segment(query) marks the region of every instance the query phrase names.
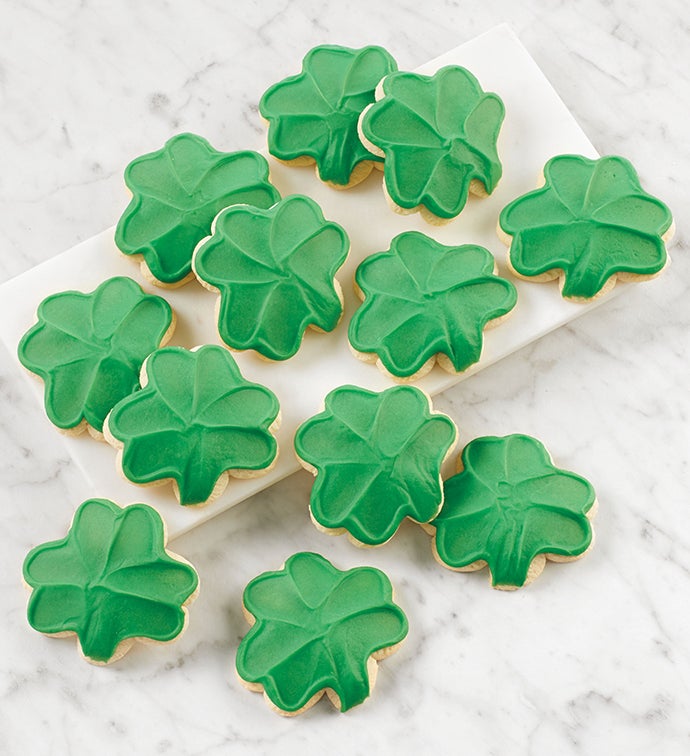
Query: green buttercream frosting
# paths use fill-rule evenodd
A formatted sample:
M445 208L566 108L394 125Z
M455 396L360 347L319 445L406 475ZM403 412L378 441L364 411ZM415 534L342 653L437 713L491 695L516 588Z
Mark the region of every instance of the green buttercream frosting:
M291 556L281 570L261 574L247 585L243 599L245 608L255 621L249 632L240 643L236 659L236 668L240 678L248 683L261 685L269 700L283 712L298 712L327 688L339 697L341 712L365 701L371 691L367 663L371 656L402 641L408 633L407 620L402 610L393 601L391 583L382 572L372 567L358 567L345 571L339 570L319 554L303 552Z
M463 471L445 481L445 502L440 514L432 523L435 527L435 549L441 562L454 569L463 569L482 562L488 563L493 586L515 588L525 584L532 561L541 554L572 558L583 554L592 542L592 529L587 514L595 502L595 494L591 485L582 477L554 466L547 451L539 441L529 436L515 434L504 437L486 437L475 439L466 446L462 455Z
M270 87L262 97L259 107L261 114L269 123L268 139L269 153L282 160L291 160L305 156L315 159L321 180L338 185L347 185L356 166L363 161L381 161L361 144L357 131L358 118L365 107L374 101L376 87L383 77L397 69L396 63L387 51L380 47L370 46L358 49L329 45L314 47L305 56L301 73L285 79Z
M311 493L310 508L313 519L322 527L331 530L344 529L358 542L371 546L383 544L391 538L406 517L422 523L430 522L438 513L443 502L441 464L455 443L457 433L453 422L447 416L432 412L429 399L423 392L412 386L396 386L379 393L352 386L341 386L326 396L324 411L302 423L295 436L295 448L298 458L316 471L316 479Z
M215 493L214 488L226 471L243 470L259 471L271 466L277 454L277 443L270 430L279 412L278 400L269 389L244 379L231 355L222 347L207 345L191 352L176 346L155 351L145 363L146 381L143 389L119 403L107 418L107 431L114 445L123 448L121 462L123 473L133 483L144 484L171 478L176 482L181 505L204 503Z
M219 292L221 299L218 315L218 326L221 339L235 350L252 349L273 360L286 360L298 351L306 328L312 326L328 332L335 328L342 315L342 301L333 281L336 271L344 263L349 251L349 238L342 227L324 219L318 204L304 195L291 195L267 210L244 206L235 206L222 211L214 222L212 236L203 242L195 252L193 265L195 273L203 284Z
M478 180L490 195L501 177L502 169L497 150L497 140L504 116L503 102L496 94L484 92L474 76L461 66L446 66L432 76L403 72L392 73L382 82L383 96L362 115L360 127L365 140L381 150L385 157L384 178L387 191L394 202L402 208L412 209L422 205L436 216L449 219L457 216L465 205L472 180Z
M193 566L174 558L166 552L164 526L158 512L145 504L136 504L123 508L106 499L90 499L79 507L67 536L61 540L45 543L29 552L23 566L24 581L33 589L28 606L28 621L33 628L45 634L76 633L84 656L94 663L106 663L123 652L117 648L120 644L134 638L146 638L161 642L174 640L184 630L187 612L186 607L198 587L198 578Z
M504 208L500 216L500 228L512 237L509 253L509 263L519 276L528 277L560 272L563 279L562 294L566 298L589 299L600 293L611 277L619 273L646 276L657 274L666 265L667 255L662 236L672 225L672 216L666 205L643 190L634 167L623 157L609 156L594 160L579 155L560 155L549 160L544 169L545 186L519 197Z
M279 193L269 182L268 164L263 156L253 151L225 153L217 151L203 138L193 134L184 133L171 137L162 149L134 159L125 169L125 183L132 193L132 199L118 223L115 233L115 243L125 255L141 255L150 272L157 281L166 284L180 283L190 276L192 253L197 243L209 234L212 221L220 210L232 204L244 203L267 208L279 199Z
M139 285L129 278L117 277L106 280L91 294L72 291L61 292L48 297L39 305L37 313L38 322L24 335L18 346L18 359L29 370L42 378L45 384L44 401L47 414L52 423L63 430L77 428L84 420L97 431L101 432L105 417L116 403L139 388L139 374L142 363L170 332L173 318L171 308L163 298L144 293Z
M517 295L512 283L494 274L494 258L485 248L473 245L445 246L418 232L405 232L394 238L388 251L368 256L356 270L356 282L365 300L350 321L349 340L354 349L364 354L375 354L389 373L398 378L413 376L435 355L446 355L443 366L460 373L480 359L483 341L483 329L489 321L507 314L516 305Z

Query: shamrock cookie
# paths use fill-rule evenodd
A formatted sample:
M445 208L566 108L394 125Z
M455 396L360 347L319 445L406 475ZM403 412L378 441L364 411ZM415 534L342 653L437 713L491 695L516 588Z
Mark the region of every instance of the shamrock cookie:
M406 614L394 602L390 580L380 571L372 567L358 567L345 571L339 570L319 554L303 552L291 556L280 570L261 574L247 585L242 599L245 616L252 627L239 646L236 658L236 670L241 682L252 691L263 693L270 706L284 716L294 716L313 706L325 693L333 705L343 712L363 702L370 694L376 680L377 662L395 652L408 633Z
M95 438L101 438L104 418L116 403L139 388L139 372L146 357L157 348L168 341L174 329L174 315L168 303L160 297L146 294L137 283L125 276L107 279L92 293L68 291L48 296L38 307L37 322L22 338L18 346L18 357L23 366L40 377L45 383L44 402L49 420L59 429L77 435L87 429Z
M450 417L433 411L430 400L424 392L412 386L396 386L379 393L352 386L341 386L327 395L323 412L309 419L299 427L295 437L295 452L301 464L316 476L310 499L310 514L317 528L334 535L345 532L356 545L377 546L389 541L406 517L420 523L429 522L438 514L443 502L441 466L456 444L457 431Z
M70 530L64 539L43 544L33 549L26 557L23 568L24 580L32 590L27 612L29 624L37 631L55 637L76 635L81 654L89 662L100 665L111 663L125 655L136 641L170 642L180 637L186 627L188 615L187 606L197 597L198 577L194 568L182 558L167 550L164 524L156 511L145 504L135 504L122 508L107 499L92 499L83 503L76 512Z
M175 346L155 351L143 364L141 380L142 390L120 402L107 417L104 429L105 439L119 450L118 461L123 475L134 484L145 485L172 480L176 497L184 505L205 503L221 496L230 476L245 478L259 475L272 467L277 457L277 443L272 433L278 426L279 405L275 395L265 387L245 380L229 352L222 347L209 345L190 351Z
M374 101L375 88L382 78L398 68L394 60L382 47L372 46L357 49L323 44L310 50L303 59L302 73L285 79L270 87L262 97L259 107L262 117L268 121L268 145L270 154L284 162L295 165L307 165L315 163L318 177L334 188L343 189L356 185L367 177L375 164L380 165L381 158L365 148L358 137L357 122L362 110Z
M491 254L483 247L468 245L453 247L445 246L418 232L405 232L394 238L388 251L369 256L358 267L355 278L356 290L363 302L352 318L349 327L349 343L356 357L375 364L399 382L413 381L425 375L437 361L444 370L453 373L461 372L480 360L484 328L498 324L516 305L517 294L512 282L495 275L495 263Z
M209 233L213 219L221 209L236 203L245 203L265 208L275 203L281 195L269 182L268 164L263 156L253 151L225 153L217 151L203 138L193 134L185 133L171 137L162 149L136 158L125 169L125 182L133 196L116 228L115 241L121 252L140 260L142 274L155 285L171 287L183 285L193 278L191 267L192 254L197 243Z
M384 189L394 210L401 213L420 212L426 221L436 224L445 223L457 216L465 206L469 191L482 197L492 193L503 173L497 150L497 140L504 116L504 104L496 94L484 92L474 76L461 66L446 66L432 76L403 72L392 73L383 80L376 93L377 101L364 110L359 122L360 138L367 149L385 158L384 169Z
M609 156L594 160L579 155L560 155L549 160L544 169L544 186L517 198L503 209L499 222L499 235L509 247L508 262L517 276L538 282L549 281L558 278L562 296L572 300L589 300L604 294L615 286L616 280L637 281L652 278L664 268L668 260L665 244L673 234L671 213L663 203L643 190L633 166L623 157Z
M203 240L194 252L193 269L202 286L221 295L217 310L219 335L225 344L235 350L253 349L269 360L286 360L298 351L307 327L327 333L335 328L341 318L343 309L342 292L334 274L346 260L350 248L348 236L342 227L324 219L318 204L304 195L291 195L266 210L241 204L225 209L214 220L211 236Z
M593 533L590 522L596 510L595 491L585 479L573 473L555 467L547 451L539 441L529 436L515 434L504 437L484 437L473 440L463 449L459 473L445 482L445 501L442 511L428 529L435 532L433 544L434 555L442 565L457 571L475 571L488 565L493 588L512 590L528 584L541 574L547 560L565 562L581 558L593 544Z

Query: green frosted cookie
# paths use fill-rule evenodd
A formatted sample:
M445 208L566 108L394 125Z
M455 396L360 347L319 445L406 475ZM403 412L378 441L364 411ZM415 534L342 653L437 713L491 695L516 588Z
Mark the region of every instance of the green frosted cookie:
M625 281L644 280L657 275L668 262L665 243L672 235L672 215L661 201L643 191L633 165L622 157L608 156L595 160L576 155L560 155L549 160L544 169L544 186L519 197L504 208L499 219L499 234L509 246L508 261L517 276L539 282L558 279L563 297L574 300L589 300L613 289L617 279Z
M18 346L18 357L23 366L43 379L45 385L44 400L46 412L51 422L61 430L77 434L88 428L92 435L100 437L106 415L116 403L139 388L139 372L146 357L170 338L174 329L174 315L168 303L160 297L145 293L135 281L125 277L107 279L93 292L66 291L49 296L38 307L37 322L22 338Z
M26 557L23 568L24 580L32 590L27 612L29 624L38 632L58 637L76 634L81 653L91 664L108 664L122 657L137 640L147 639L162 643L176 640L185 629L188 615L187 607L198 594L198 577L193 567L180 557L167 550L164 524L156 511L145 504L135 504L122 508L107 499L92 499L83 503L76 513L66 538L37 546Z
M339 322L343 312L342 293L335 275L347 257L350 246L348 236L342 227L324 219L318 204L306 196L290 195L267 210L241 205L224 209L214 221L211 236L202 241L194 254L193 269L202 285L219 294L218 329L222 341L234 350L252 349L270 360L286 360L298 352L307 327L330 333Z
M458 571L474 571L488 565L493 588L512 590L528 584L541 573L547 560L562 562L578 559L588 551L594 541L590 521L596 510L595 491L585 479L573 473L555 467L547 451L539 441L529 436L515 434L504 437L484 437L473 440L463 449L461 472L445 481L445 502L440 514L430 525L435 532L433 547L435 556L442 565Z
M217 151L202 137L187 132L170 138L163 148L135 159L125 169L125 183L132 193L132 199L118 223L115 233L115 242L123 253L140 260L143 275L157 285L179 286L192 279L191 262L193 251L198 242L209 234L212 221L221 209L233 204L244 203L264 208L269 207L281 197L269 181L268 164L263 156L253 151L225 153Z
M516 304L518 294L511 282L496 275L494 258L485 248L472 245L447 247L418 232L405 232L394 238L388 251L368 256L356 270L356 289L363 302L351 319L348 335L350 344L357 357L374 363L396 380L407 381L419 379L438 361L442 368L452 373L462 372L479 360L482 352L484 327L508 314Z
M270 87L261 98L259 108L261 115L269 122L268 143L270 154L283 161L299 165L316 163L318 178L336 188L348 188L364 180L381 158L373 154L362 145L357 132L358 118L365 107L374 102L375 88L384 76L398 69L394 59L382 47L372 46L356 49L332 45L323 45L311 49L304 58L301 73L283 80Z
M106 440L120 450L119 463L124 476L133 483L144 485L172 480L175 493L182 505L205 503L220 496L227 484L229 475L243 478L255 476L270 469L278 456L277 444L272 432L278 426L279 402L269 389L244 379L230 353L222 347L209 345L190 351L177 347L168 347L154 352L146 361L142 370L142 390L120 402L108 416L104 429Z
M381 571L372 567L358 567L345 571L339 570L319 554L304 552L291 556L280 570L261 574L247 585L243 598L243 607L251 629L240 643L236 658L236 669L241 682L251 690L263 693L273 709L286 716L294 716L314 705L325 693L336 708L343 712L363 702L371 693L375 680L378 661L392 654L408 634L408 624L404 612L394 603L391 583Z
M390 540L406 516L418 523L426 523L436 517L443 503L441 465L456 444L457 431L450 417L433 411L428 395L413 386L396 386L379 393L352 386L342 386L329 393L325 401L325 410L301 424L295 436L295 450L300 463L316 476L310 499L310 515L318 528L332 534L346 533L356 545L377 546Z
M420 211L426 220L433 223L443 223L457 216L465 206L469 192L484 196L492 193L502 175L502 168L497 151L497 141L504 116L504 104L496 94L484 92L474 76L463 67L452 65L440 69L432 76L396 71L385 78L377 91L377 102L368 107L361 116L359 126L360 137L367 148L385 158L384 169L385 190L395 209L400 212Z

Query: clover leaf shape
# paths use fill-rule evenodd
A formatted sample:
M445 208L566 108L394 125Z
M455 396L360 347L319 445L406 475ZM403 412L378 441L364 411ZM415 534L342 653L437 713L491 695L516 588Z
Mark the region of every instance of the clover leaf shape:
M519 197L504 208L499 219L499 233L509 245L509 264L518 276L538 281L547 281L559 277L562 295L568 299L586 300L600 295L614 287L617 278L631 280L652 277L663 269L668 259L664 241L672 235L672 215L661 201L645 192L631 163L622 157L608 156L595 160L576 155L561 155L550 159L544 167L544 186Z
M470 191L480 195L491 194L501 177L502 169L497 150L497 141L504 116L504 104L496 94L484 92L475 77L461 66L445 66L431 76L396 71L384 79L377 93L377 101L363 112L359 124L360 137L367 148L385 157L384 178L386 192L396 207L413 211L420 209L424 218L432 222L452 219L462 211Z
M381 571L372 567L358 567L345 571L339 570L319 554L301 552L290 557L281 570L263 573L249 583L244 591L243 604L251 629L241 642L236 655L236 670L241 681L252 690L263 691L270 704L280 713L289 716L299 714L317 702L325 692L333 704L343 712L364 701L370 694L375 681L377 661L393 653L407 635L408 625L404 612L394 603L390 581Z
M569 561L582 557L592 544L593 536L590 520L595 512L595 493L590 483L574 473L556 468L542 443L529 436L515 434L504 437L486 437L475 439L462 452L462 471L445 482L445 502L440 514L431 524L435 528L434 553L440 563L454 570L472 571L488 565L493 587L509 590L528 584L542 572L546 561Z
M41 544L28 553L23 566L24 580L32 590L27 612L30 625L39 632L56 636L76 634L81 653L90 663L105 664L121 658L137 640L148 639L163 643L177 639L185 629L188 614L187 607L198 593L198 576L191 565L166 549L164 525L158 513L146 504L135 504L122 508L107 499L91 499L83 503L76 512L70 529L65 539Z
M277 458L277 444L272 432L278 425L279 401L269 389L244 379L231 355L223 347L209 345L190 351L177 346L157 350L147 359L142 370L142 390L120 402L111 412L104 427L106 440L119 450L118 461L124 476L133 483L144 485L172 480L175 494L182 505L203 503L219 497L228 482L228 476L252 477L268 470Z
M281 197L269 181L268 163L263 156L253 151L224 153L216 150L202 137L187 132L170 138L161 149L134 159L125 169L125 183L134 196L116 226L115 241L122 253L140 259L143 276L159 285L179 286L192 279L191 258L196 244L208 235L213 219L222 208L238 203L245 203L261 207L269 207Z
M18 358L25 367L45 381L44 400L46 412L51 422L60 429L76 434L88 429L93 436L100 437L106 415L116 403L139 388L139 372L146 357L169 339L174 329L173 313L167 302L159 296L146 294L134 280L124 277L115 277L105 281L93 292L66 291L49 296L38 307L37 322L22 338L18 346Z
M483 343L483 330L489 322L507 315L517 303L517 293L511 282L494 274L495 264L493 257L485 248L473 245L445 246L418 232L405 232L394 238L388 251L368 256L356 270L356 287L363 303L352 317L349 328L349 342L357 357L374 362L394 379L415 380L431 370L436 360L448 372L462 372L480 359Z
M395 61L386 50L377 46L369 46L357 49L331 45L321 45L310 50L304 58L301 74L284 79L270 87L262 97L259 107L260 113L269 123L268 137L269 153L284 161L315 162L320 179L338 188L355 185L367 177L372 170L373 162L380 162L380 158L365 148L358 137L357 126L359 115L366 106L374 102L374 90L382 78L398 68Z
M456 444L457 431L450 417L433 411L429 397L414 386L395 386L379 393L352 386L341 386L328 394L323 412L305 421L295 435L295 451L302 465L316 476L310 499L310 513L317 527L333 534L347 532L350 540L359 545L378 546L389 540L406 517L421 523L428 522L438 514L443 502L441 465Z
M342 294L335 275L347 258L350 246L347 234L338 224L325 220L317 203L304 195L291 195L266 210L240 205L224 209L214 221L212 235L202 242L194 253L193 268L203 286L220 294L218 329L222 341L234 350L252 349L272 360L287 360L298 351L307 327L330 333L337 325L343 312Z

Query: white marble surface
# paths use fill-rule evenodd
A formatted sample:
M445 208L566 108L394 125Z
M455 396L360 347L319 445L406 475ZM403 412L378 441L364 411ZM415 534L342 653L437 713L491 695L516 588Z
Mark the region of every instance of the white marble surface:
M364 552L314 531L305 512L310 476L299 473L175 541L174 548L198 566L203 585L185 637L172 647L138 647L112 668L92 668L80 659L72 642L44 638L28 629L19 568L30 546L63 535L74 502L84 498L84 483L54 434L41 434L41 413L9 354L0 363L1 524L0 587L3 603L0 667L0 753L305 753L424 752L503 754L687 753L690 748L690 587L689 468L690 268L684 224L690 189L688 122L690 47L686 5L682 0L648 3L447 2L440 13L406 0L377 10L373 3L249 3L234 10L226 3L5 2L0 5L0 280L5 280L113 224L123 208L121 172L124 159L156 147L176 130L196 130L229 149L261 145L256 99L277 74L293 70L306 49L325 40L356 46L376 41L390 48L403 68L413 67L502 21L510 22L601 153L623 153L637 165L646 188L669 202L678 226L672 266L663 277L607 304L451 389L436 403L458 422L463 439L520 430L541 437L561 465L588 476L600 495L596 550L574 565L551 565L532 587L510 595L489 590L484 574L458 575L442 570L430 559L427 535L410 525L383 549ZM344 716L323 703L296 721L279 718L237 683L232 672L234 651L246 628L240 610L241 587L254 575L302 548L318 550L342 566L371 562L390 573L412 628L400 653L383 663L372 699Z

